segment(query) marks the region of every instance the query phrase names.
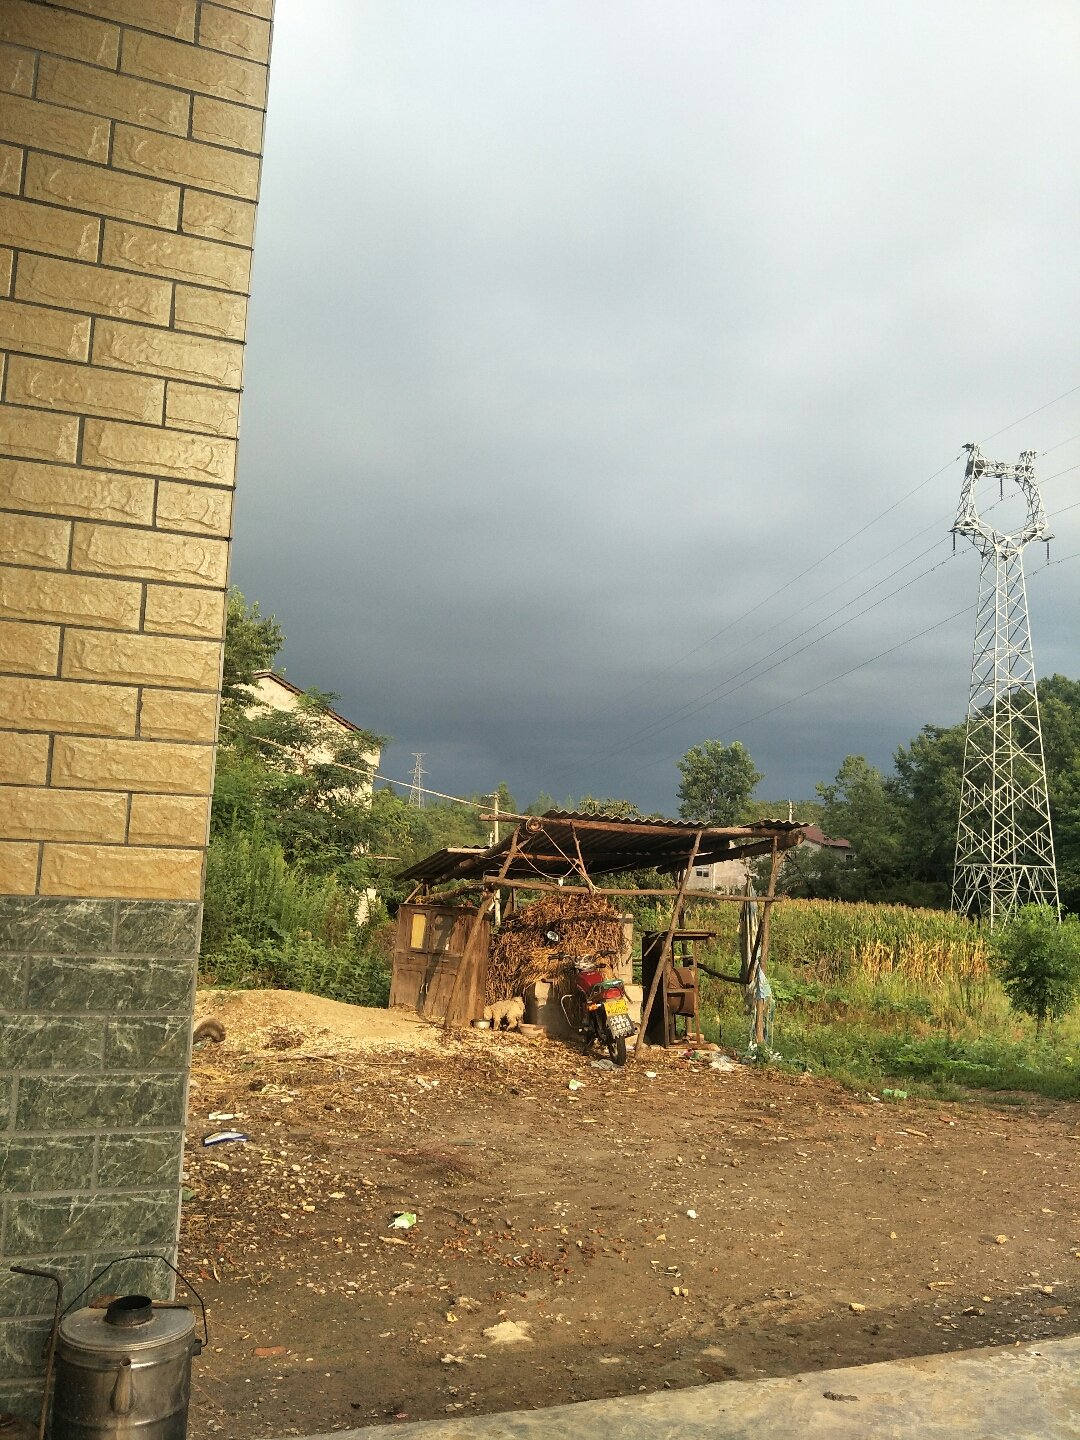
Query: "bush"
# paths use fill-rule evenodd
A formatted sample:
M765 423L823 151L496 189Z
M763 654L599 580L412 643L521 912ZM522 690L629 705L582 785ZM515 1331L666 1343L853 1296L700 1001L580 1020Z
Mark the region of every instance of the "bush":
M357 925L358 893L331 876L311 876L287 861L279 843L256 831L232 831L212 839L208 852L200 974L204 982L246 988L293 989L356 1005L383 1006L388 1004L391 970L392 932L379 905L376 918L366 925Z
M290 934L278 942L253 943L241 935L232 935L216 953L204 956L202 963L203 978L209 983L241 988L296 990L355 1005L384 1008L388 1002L390 986L390 968L384 953L367 930L358 932L357 943L335 949L305 933Z
M310 875L288 864L280 845L257 830L250 832L234 831L212 838L207 854L203 934L203 953L216 954L235 935L255 944L281 941L288 935L304 932L334 948L348 942L356 927L357 894L332 877Z
M991 938L993 956L1002 985L1014 1010L1032 1016L1036 1022L1036 1036L1040 1037L1045 1021L1063 1017L1071 1010L1080 994L1080 922L1075 915L1059 921L1054 909L1048 906L1028 905L1018 910L1004 927Z

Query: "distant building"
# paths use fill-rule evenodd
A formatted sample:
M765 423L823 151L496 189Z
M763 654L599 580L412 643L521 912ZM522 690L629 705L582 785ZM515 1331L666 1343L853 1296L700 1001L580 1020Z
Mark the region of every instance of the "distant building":
M854 851L850 841L843 838L829 838L818 826L809 825L804 829L803 844L807 849L819 851L828 851L846 862L852 861L854 857Z
M746 859L734 861L722 861L709 865L694 866L686 888L697 893L708 892L727 894L738 894L744 892L748 880L752 878L753 860ZM829 853L849 864L854 858L853 847L847 839L827 837L817 825L806 825L803 831L803 840L800 850ZM795 857L801 852L791 852Z
M249 687L256 702L286 713L298 710L304 691L273 670L256 671L253 685ZM331 733L336 729L354 735L363 734L361 728L334 710L328 708L323 714L323 722ZM372 792L372 778L364 779L358 775L355 779L355 784L348 787L358 799L370 800ZM315 746L310 753L310 759L317 764L333 760L330 748ZM373 775L378 768L381 757L381 748L375 747L364 751L364 759L371 767Z

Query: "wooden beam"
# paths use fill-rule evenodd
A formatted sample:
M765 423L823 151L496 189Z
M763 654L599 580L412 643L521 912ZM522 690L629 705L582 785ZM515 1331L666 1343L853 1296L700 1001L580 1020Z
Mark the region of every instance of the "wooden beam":
M533 827L530 833L539 833L547 825L571 827L571 823L582 830L598 830L609 833L664 835L673 840L682 835L688 840L694 835L712 838L728 838L770 836L770 830L748 826L724 827L693 827L689 822L621 821L596 818L544 817L515 815L499 812L499 820L510 820ZM493 821L494 814L481 814L479 818L484 822ZM796 833L785 830L777 834Z
M491 875L464 888L471 888L482 883L487 888L496 886L506 890L531 890L617 897L647 896L652 897L675 897L681 892L676 888L617 888L594 887L591 891L582 885L563 885L549 880L511 880ZM700 901L707 904L715 902L745 904L745 896L720 892L688 890L686 894L688 903ZM789 898L781 893L772 897L755 897L759 903L769 905Z
M579 870L590 892L595 893L596 889L586 867L582 853L578 832L573 822L571 827L577 858Z

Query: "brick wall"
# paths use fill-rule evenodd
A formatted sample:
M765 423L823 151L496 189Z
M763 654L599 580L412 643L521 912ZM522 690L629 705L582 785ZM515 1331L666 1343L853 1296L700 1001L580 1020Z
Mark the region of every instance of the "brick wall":
M26 1411L35 1401L48 1286L9 1275L11 1262L57 1265L75 1290L105 1261L127 1250L173 1251L178 1210L180 1143L216 721L248 284L261 153L272 0L0 0L0 1160L0 1407ZM150 1265L108 1280L167 1292L165 1267Z

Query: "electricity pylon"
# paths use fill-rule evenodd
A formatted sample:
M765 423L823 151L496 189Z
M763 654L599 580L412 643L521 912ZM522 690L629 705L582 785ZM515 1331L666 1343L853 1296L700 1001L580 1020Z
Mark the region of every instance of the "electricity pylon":
M424 788L421 783L425 773L422 762L425 757L423 752L413 753L414 764L409 803L413 808L424 808Z
M970 538L982 557L951 904L960 913L981 915L992 926L1005 922L1018 906L1034 902L1060 908L1037 690L1028 616L1022 553L1028 542L1051 538L1035 476L1033 451L1022 452L1017 464L985 460L976 444L968 444L969 456L953 533ZM1003 495L1005 481L1014 482L1027 507L1026 523L1013 534L997 531L980 517L976 503L977 483L985 477L999 479Z

